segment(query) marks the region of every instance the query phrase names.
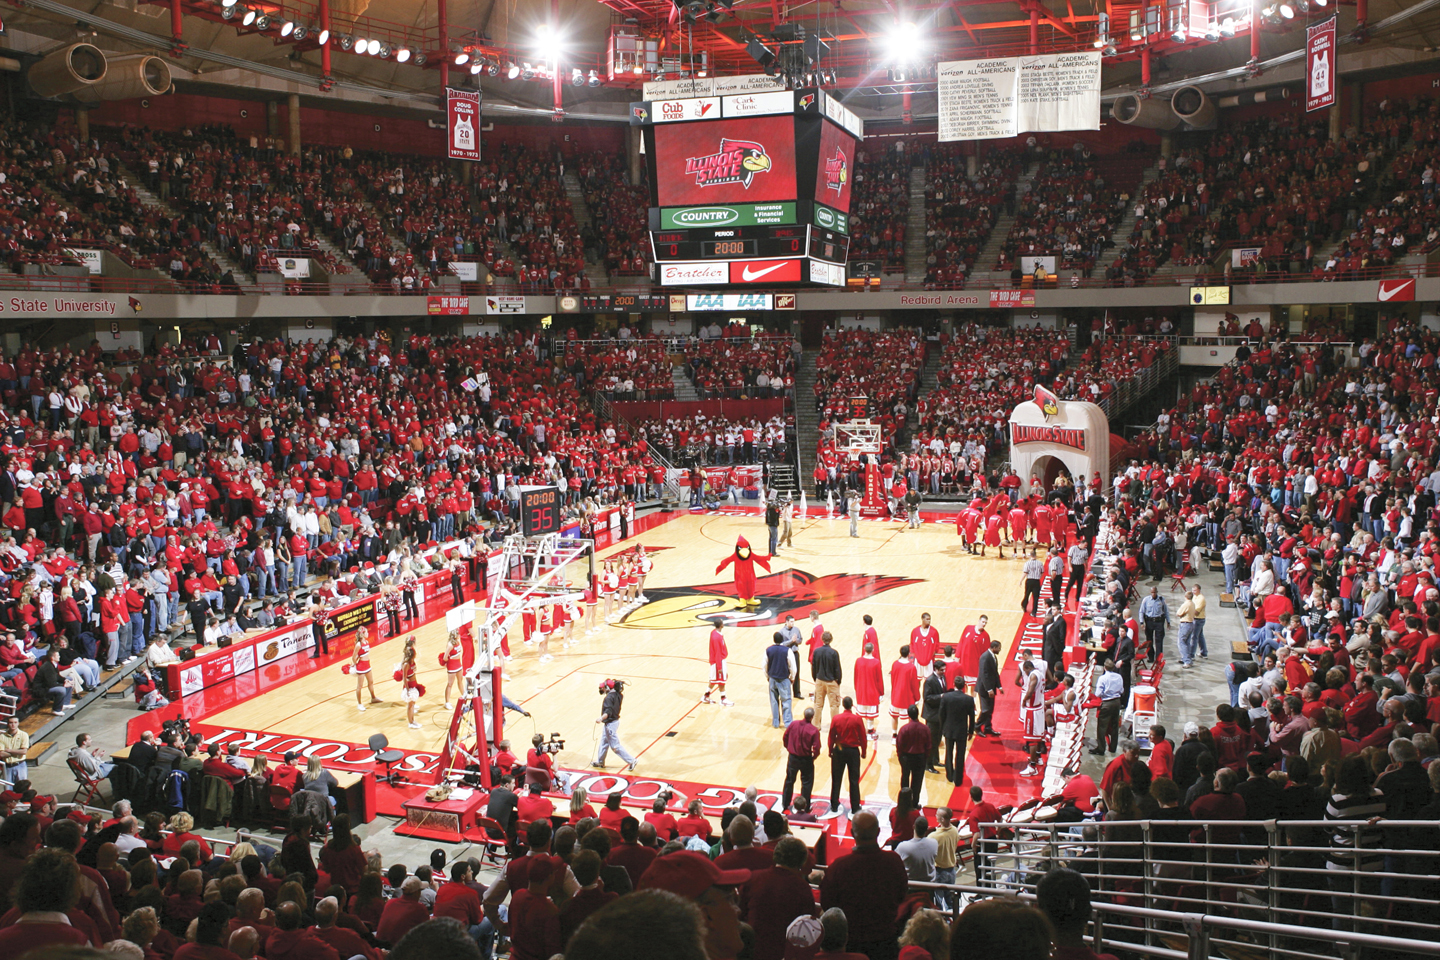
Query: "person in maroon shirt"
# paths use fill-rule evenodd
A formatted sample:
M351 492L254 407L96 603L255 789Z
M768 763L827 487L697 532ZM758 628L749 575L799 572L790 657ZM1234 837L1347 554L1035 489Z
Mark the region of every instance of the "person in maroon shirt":
M997 822L1001 819L999 810L995 805L985 800L982 788L978 786L972 786L970 791L971 805L967 818L967 824L974 846L974 860L977 873L977 882L984 871L989 857L993 855L996 832L994 828L981 829L980 824Z
M850 949L871 957L893 957L895 953L896 923L897 911L908 890L908 877L902 858L892 851L883 849L878 844L880 823L873 813L863 810L851 819L851 828L854 844L852 851L831 863L820 886L822 908L838 907L844 911L850 926Z
M786 810L790 807L795 779L798 773L800 781L800 794L808 803L811 798L814 779L814 761L820 751L819 729L813 722L816 712L814 707L806 707L801 719L794 720L786 729L782 737L782 742L788 754L787 766L782 795L782 805Z
M352 836L349 814L339 814L332 823L332 836L322 849L319 858L319 867L330 876L331 882L343 886L348 894L352 895L358 892L360 880L366 869L366 857L359 844Z
M222 903L211 903L205 905L199 913L197 918L195 942L182 944L174 953L174 960L236 960L236 955L222 945L222 938L227 937L229 914L228 908Z
M628 816L621 822L620 833L622 842L614 846L607 860L610 864L623 867L630 877L632 885L636 885L645 871L658 854L651 844L643 842L646 834L653 841L655 834L654 826L647 824L641 824L635 817Z
M70 913L76 905L80 884L78 865L71 853L53 848L37 851L27 862L15 892L16 908L19 912L19 920L0 930L0 950L4 950L6 956L19 956L34 949L50 946L74 945L83 947L90 944L90 937L80 929L60 921L55 915Z
M696 904L705 918L705 952L709 960L735 960L744 946L741 933L740 915L736 908L733 888L748 882L752 876L749 870L723 870L701 853L681 851L656 860L641 878L638 890L664 890Z
M299 905L291 900L280 904L276 911L276 927L269 932L264 944L264 956L269 960L341 960L335 947L313 935L303 924L303 915Z
M843 780L848 770L852 816L861 809L860 778L860 760L867 756L868 738L863 721L853 713L854 701L849 695L842 700L842 713L833 718L828 736L828 746L831 763L832 785L829 816L839 816L843 811L840 805L840 791Z
M919 708L913 703L907 707L907 722L899 728L895 738L895 751L901 767L900 791L910 793L914 801L918 805L923 784L926 759L930 752L932 739L929 727L919 720Z
M543 786L539 783L531 783L529 787L527 793L520 796L517 802L517 821L520 829L532 822L549 819L554 813L554 803L543 795Z
M378 960L378 952L366 942L364 938L352 929L337 925L337 919L340 915L339 901L334 897L326 896L317 904L314 913L316 924L308 930L310 936L327 944L344 960L356 957L363 957L367 960ZM461 886L455 883L447 883L444 887ZM475 903L478 910L478 896ZM473 889L470 895L475 896Z
M619 894L605 889L603 880L600 876L602 862L598 854L591 850L581 850L571 861L570 868L581 889L560 908L560 937L562 943L568 943L571 935L593 913L618 898Z
M1217 766L1238 769L1250 751L1251 738L1234 720L1234 709L1228 704L1219 704L1216 709L1218 723L1210 729L1215 745Z
M755 960L783 960L786 947L786 930L796 917L817 915L818 910L804 872L808 850L799 838L784 836L777 841L773 850L774 866L754 871L748 885L749 896L746 920L754 931L755 938L752 956Z
M511 960L548 960L565 946L560 938L559 911L546 894L555 867L547 857L531 864L527 873L528 887L513 894L509 908L508 922L511 945Z
M401 896L391 899L386 903L376 930L377 939L392 945L396 943L413 927L428 920L430 916L429 910L419 901L423 883L419 878L411 876L405 879L401 886Z
M449 917L462 924L478 943L493 941L495 929L484 918L481 900L476 890L470 886L474 878L470 862L462 860L455 863L451 869L450 880L439 888L432 910L432 918Z
M237 784L247 776L246 772L226 762L221 756L219 744L211 743L207 749L207 758L202 766L202 776L218 776L233 785Z
M1244 820L1246 814L1245 800L1235 791L1240 775L1230 767L1221 767L1215 774L1213 792L1200 796L1191 804L1190 815L1196 821ZM1221 844L1242 844L1242 830L1238 827L1222 827L1212 824L1208 837L1210 842ZM1191 843L1207 843L1207 833L1203 828L1191 831Z

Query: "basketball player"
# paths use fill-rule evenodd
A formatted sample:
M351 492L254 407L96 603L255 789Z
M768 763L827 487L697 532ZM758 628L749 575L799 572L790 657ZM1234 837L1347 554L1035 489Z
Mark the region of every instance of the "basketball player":
M922 614L921 625L912 629L909 648L915 656L915 662L918 674L923 681L933 670L932 664L935 654L940 648L938 630L931 625L931 615L927 612Z
M447 675L446 686L444 694L444 705L447 710L451 708L451 689L457 685L462 696L464 692L464 680L462 674L463 666L462 647L458 630L451 630L448 635L446 645L440 656L440 663L445 668Z
M1043 671L1028 657L1022 664L1021 679L1022 692L1020 710L1025 745L1029 753L1029 762L1021 772L1021 776L1032 777L1040 774L1039 759L1044 746L1046 725L1044 695Z
M862 636L862 650L867 644L871 645L873 650L877 651L877 658L880 645L878 641L878 636L877 632L873 626L873 616L866 614L861 617L865 627Z
M352 655L350 672L355 676L357 683L356 687L357 709L363 713L367 708L362 696L363 691L368 684L371 703L384 703L376 694L373 680L372 667L369 659L371 648L369 632L363 630L358 633ZM378 633L378 626L371 627Z
M968 553L974 554L977 541L977 532L980 519L980 512L974 507L972 501L972 505L966 507L957 518L957 531L960 535Z
M853 672L856 695L855 713L865 722L870 740L879 740L876 725L879 713L880 698L885 694L883 669L879 659L874 654L874 647L868 643L864 646L862 656L856 659Z
M911 647L907 644L899 649L899 658L892 665L890 671L891 690L889 711L892 718L892 741L898 732L899 719L908 716L908 708L919 701L920 689L920 680L915 661L911 655Z
M961 675L968 686L974 688L978 678L980 657L990 647L991 639L987 631L988 616L982 615L978 620L977 624L968 626L963 630L958 652Z
M728 672L727 666L728 650L723 634L723 620L716 619L709 637L709 654L710 674L706 692L702 702L709 705L714 702L711 698L712 689L720 692L720 704L726 707L734 705L725 694Z
M1001 535L1002 520L998 513L990 513L985 519L984 541L981 545L981 557L986 556L986 547L995 546L1000 559L1004 558Z

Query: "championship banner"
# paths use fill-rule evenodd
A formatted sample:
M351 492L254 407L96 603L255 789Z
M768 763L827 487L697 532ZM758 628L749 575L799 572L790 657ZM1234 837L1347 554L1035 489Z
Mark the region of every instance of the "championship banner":
M1306 64L1306 111L1309 112L1330 107L1335 103L1336 81L1336 36L1337 16L1332 16L1328 21L1307 27Z
M448 156L452 159L479 161L481 157L479 136L480 126L480 92L447 88L447 130Z

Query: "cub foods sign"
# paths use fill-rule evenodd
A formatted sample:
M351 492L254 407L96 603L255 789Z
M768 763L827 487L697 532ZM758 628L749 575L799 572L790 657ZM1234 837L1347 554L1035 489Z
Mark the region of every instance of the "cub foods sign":
M684 229L700 227L744 226L791 224L796 223L796 202L781 202L777 203L719 205L661 208L661 229Z

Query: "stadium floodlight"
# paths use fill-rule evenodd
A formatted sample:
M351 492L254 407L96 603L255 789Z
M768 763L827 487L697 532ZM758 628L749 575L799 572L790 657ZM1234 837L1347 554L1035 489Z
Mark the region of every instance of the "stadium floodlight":
M583 72L578 67L572 69L571 80L572 85L577 87L585 85L585 78Z
M295 28L295 24L293 21L286 19L282 24L279 31L281 37L286 38L293 34Z
M269 16L265 14L260 14L255 20L254 24L256 31L265 31L271 26L271 20Z
M537 34L535 48L544 61L552 63L558 62L565 50L566 45L565 39L557 27L551 24L546 24Z
M487 57L485 63L485 74L491 77L495 77L499 75L501 71L501 63L497 58L491 57Z
M341 50L347 52L351 51L355 42L353 36L346 34L340 36L338 42Z
M504 69L504 75L506 80L513 80L520 76L521 70L520 66L513 62L506 62Z
M222 0L222 7L233 7L237 0Z
M392 53L393 49L389 43L381 43L378 48L378 56L384 59L388 59ZM372 40L371 52L375 56L377 48Z
M397 63L405 63L409 61L412 55L410 49L402 47L395 51L395 55Z
M242 20L242 25L248 27L255 23L258 13L254 9L246 8Z
M527 61L524 65L520 75L522 80L527 81L534 80L535 72L531 65Z
M1102 50L1102 56L1107 57L1115 57L1118 53L1118 48L1112 43L1106 45Z
M485 64L480 60L476 60L470 64L470 74L477 76L485 69Z
M1219 31L1220 35L1226 38L1233 38L1236 33L1236 23L1233 17L1226 17L1219 23Z
M428 59L425 53L421 52L416 52L413 56L412 61L415 66L420 67L424 67Z
M228 21L232 19L236 16L236 7L232 5L222 7L221 15L223 20Z
M323 46L328 45L331 35L330 30L322 28L316 37L318 45Z
M883 41L886 60L893 63L907 63L919 57L922 40L919 28L913 21L899 21L887 32Z
M304 24L297 24L293 30L292 37L297 42L305 40L309 36L310 28Z
M463 47L455 52L454 61L455 66L465 66L470 60L470 52Z
M1279 12L1282 17L1287 20L1293 19L1296 14L1295 6L1288 2L1282 2L1279 6Z
M600 86L602 82L597 70L591 69L588 75L587 82L590 87L596 87Z

